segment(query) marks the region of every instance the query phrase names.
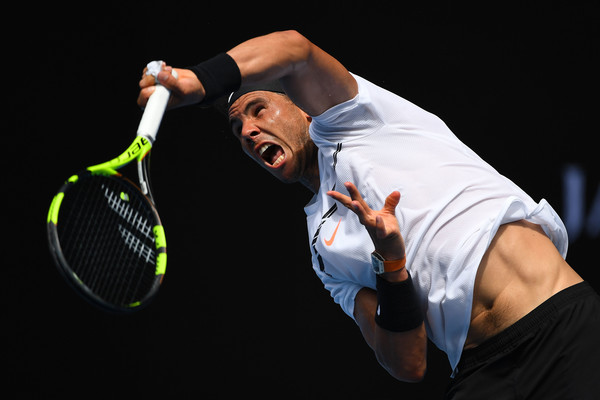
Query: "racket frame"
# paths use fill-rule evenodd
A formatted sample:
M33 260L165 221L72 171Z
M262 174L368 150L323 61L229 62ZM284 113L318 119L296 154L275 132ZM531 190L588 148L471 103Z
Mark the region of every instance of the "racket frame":
M51 253L61 274L69 284L87 300L105 311L121 313L125 313L138 310L147 304L156 294L166 271L167 254L166 249L166 236L151 194L149 177L147 171L147 164L152 146L151 142L144 136L137 136L128 148L119 156L109 161L88 167L83 171L70 177L61 187L53 199L48 213L47 224L49 242ZM60 207L66 192L81 179L86 179L90 175L116 176L126 181L143 195L147 200L156 219L159 223L153 226L153 231L156 249L156 260L155 279L151 288L143 298L129 304L118 306L104 300L90 289L77 275L69 265L63 254L58 237L57 229ZM139 187L117 171L117 170L137 160L138 177L140 182Z

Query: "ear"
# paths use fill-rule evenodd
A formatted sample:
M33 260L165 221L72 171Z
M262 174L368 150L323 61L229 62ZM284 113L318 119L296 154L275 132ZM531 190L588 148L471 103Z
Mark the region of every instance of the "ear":
M309 123L313 122L312 121L312 117L303 110L301 108L300 110L302 113L304 117L307 121Z

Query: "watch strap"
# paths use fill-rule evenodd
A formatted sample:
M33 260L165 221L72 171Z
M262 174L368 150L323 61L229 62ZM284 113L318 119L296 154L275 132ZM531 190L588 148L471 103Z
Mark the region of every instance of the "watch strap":
M385 272L394 272L400 270L405 267L406 263L406 257L405 255L402 259L398 260L385 260L383 263Z

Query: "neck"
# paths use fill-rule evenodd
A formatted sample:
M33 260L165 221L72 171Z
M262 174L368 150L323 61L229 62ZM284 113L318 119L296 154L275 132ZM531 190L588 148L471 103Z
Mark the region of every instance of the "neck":
M318 193L320 186L320 178L319 174L318 163L313 163L314 167L310 168L310 171L307 171L299 181L301 183L310 190L314 194Z
M318 193L320 186L320 178L318 160L318 149L311 140L310 142L309 148L310 150L307 156L304 170L299 182L309 189L314 194Z

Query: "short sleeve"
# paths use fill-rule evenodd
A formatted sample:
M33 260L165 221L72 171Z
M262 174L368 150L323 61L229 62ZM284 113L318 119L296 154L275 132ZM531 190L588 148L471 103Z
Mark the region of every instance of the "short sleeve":
M329 291L331 296L337 304L339 304L345 313L354 320L354 304L356 295L364 286L350 281L337 279L326 274L317 269L317 274L323 283L325 288Z

